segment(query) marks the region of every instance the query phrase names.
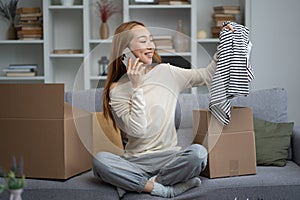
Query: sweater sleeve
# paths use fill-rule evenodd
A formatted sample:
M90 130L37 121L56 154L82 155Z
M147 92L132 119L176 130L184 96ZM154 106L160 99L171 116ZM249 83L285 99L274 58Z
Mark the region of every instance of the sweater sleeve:
M139 88L137 88L132 90L132 94L130 98L129 99L123 96L111 96L111 99L110 104L113 110L118 119L116 120L121 129L129 135L135 137L139 138L141 137L145 137L146 132L147 128L146 107L144 98L143 93L143 89Z
M182 89L199 86L206 85L210 85L211 82L215 73L217 62L217 53L215 53L212 60L208 65L208 66L204 68L190 69L185 69L177 67L174 67L174 74L177 78L175 79L180 81L177 83L179 83Z

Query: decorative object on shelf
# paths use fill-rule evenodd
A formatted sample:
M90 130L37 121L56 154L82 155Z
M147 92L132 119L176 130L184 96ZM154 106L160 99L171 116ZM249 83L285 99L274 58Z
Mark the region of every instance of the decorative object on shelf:
M8 174L4 174L6 173L0 168L0 175L4 177L5 177L5 184L0 184L0 193L1 193L6 190L7 190L10 192L10 196L9 200L22 200L21 195L25 186L25 176L23 173L23 159L21 158L18 166L16 159L14 156L12 160L12 165L11 169Z
M82 50L78 49L62 49L56 50L58 49L54 50L53 49L53 54L78 54L82 53Z
M108 19L113 15L122 11L117 7L115 6L113 1L109 0L100 0L96 2L96 4L97 10L99 14L99 16L102 22L100 26L100 38L103 39L107 39L109 36L109 28L107 22Z
M178 20L177 29L173 37L173 41L174 47L177 53L178 52L186 52L188 50L189 44L189 40L188 36L184 33L183 29L183 25L182 20Z
M16 39L16 35L15 26L14 27L16 12L19 0L10 0L9 2L3 3L2 0L0 0L0 15L4 18L8 20L10 24L9 27L7 34L7 38L12 40Z
M197 35L197 39L203 39L207 38L207 34L205 30L201 29L199 31L198 29Z
M100 38L103 39L107 39L109 36L109 27L107 23L108 22L102 22L102 24L100 26Z
M60 0L61 4L64 6L72 6L74 4L74 0Z
M102 56L100 60L98 61L99 67L99 76L103 76L107 75L109 62L108 58L106 56Z

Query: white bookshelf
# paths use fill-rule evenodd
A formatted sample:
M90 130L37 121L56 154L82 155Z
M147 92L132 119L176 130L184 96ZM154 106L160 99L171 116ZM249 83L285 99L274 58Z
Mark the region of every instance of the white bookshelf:
M106 80L106 76L99 76L98 61L102 56L109 56L113 33L116 27L123 22L131 20L138 20L143 22L151 31L155 28L159 31L166 32L170 31L174 33L177 27L177 20L182 19L185 33L190 37L190 50L187 52L161 53L161 56L172 60L178 57L182 57L190 63L189 68L205 67L210 60L219 42L217 38L211 38L210 32L210 28L213 24L212 16L213 6L220 5L240 5L242 8L242 14L246 25L251 23L249 16L250 2L245 0L227 0L226 2L219 0L190 0L190 5L152 5L154 4L136 5L132 4L130 0L115 0L117 5L123 9L122 13L114 15L108 20L110 31L110 37L105 40L101 40L99 36L99 29L101 22L95 8L95 0L86 1L82 0L75 0L76 5L68 6L64 6L53 3L59 0L38 0L36 1L24 0L21 6L40 6L43 13L43 39L31 41L6 40L5 35L5 28L0 31L0 69L2 74L0 74L0 83L9 82L25 82L65 83L66 90L81 89L88 89L103 86ZM39 66L37 77L5 77L2 72L2 69L11 63L37 63ZM74 54L53 54L54 49L80 49L82 53ZM201 29L207 32L208 38L202 39L197 39L197 31ZM196 93L206 91L200 88L192 91ZM1 27L8 27L3 21L0 23Z

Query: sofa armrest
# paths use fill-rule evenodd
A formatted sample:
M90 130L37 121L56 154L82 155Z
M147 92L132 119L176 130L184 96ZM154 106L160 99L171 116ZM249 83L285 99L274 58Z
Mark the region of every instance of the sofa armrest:
M293 131L292 140L292 149L293 161L297 163L300 167L300 126L295 126Z

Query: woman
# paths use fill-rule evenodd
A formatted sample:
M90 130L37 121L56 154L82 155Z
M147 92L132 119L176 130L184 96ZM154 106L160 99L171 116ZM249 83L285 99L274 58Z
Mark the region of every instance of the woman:
M205 168L207 161L207 150L199 144L193 144L184 150L177 146L177 135L174 122L175 109L178 95L183 89L210 83L214 74L217 60L215 55L212 61L206 68L192 69L185 69L162 63L160 57L155 51L155 46L152 36L142 22L132 21L120 25L116 30L112 43L111 55L108 76L103 95L103 107L104 115L112 119L115 127L119 127L128 139L122 157L106 152L97 153L93 162L94 174L102 180L124 190L149 193L156 196L167 197L174 197L200 184L199 174ZM122 62L122 53L127 46L132 51L137 59L129 59L126 67ZM153 60L157 62L156 66L152 67Z

